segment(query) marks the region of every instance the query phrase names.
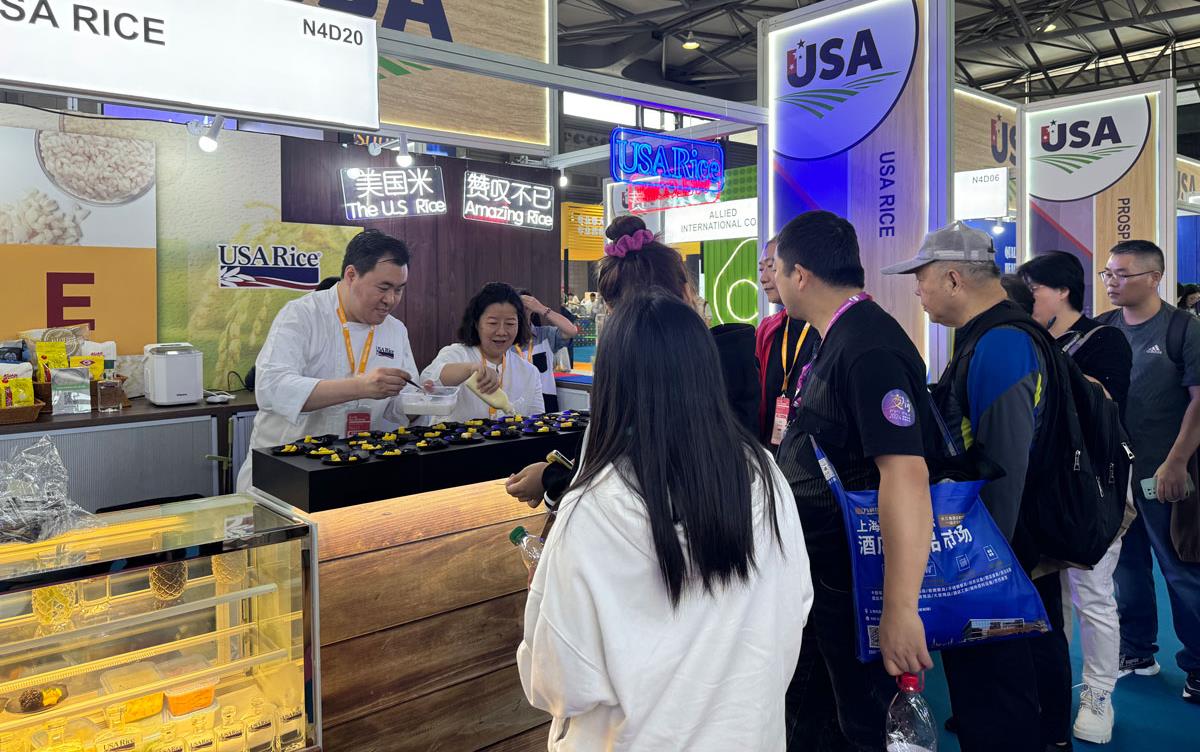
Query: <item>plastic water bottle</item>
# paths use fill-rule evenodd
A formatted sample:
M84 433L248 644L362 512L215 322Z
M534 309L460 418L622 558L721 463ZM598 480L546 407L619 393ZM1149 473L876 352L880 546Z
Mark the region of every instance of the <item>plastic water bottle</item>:
M899 689L888 710L886 722L886 744L887 752L937 752L937 735L935 722L929 705L920 693L922 681L920 676L905 673L898 677L897 682Z
M543 544L539 537L530 533L522 526L517 526L510 534L509 539L512 544L518 548L527 569L531 580L541 556Z

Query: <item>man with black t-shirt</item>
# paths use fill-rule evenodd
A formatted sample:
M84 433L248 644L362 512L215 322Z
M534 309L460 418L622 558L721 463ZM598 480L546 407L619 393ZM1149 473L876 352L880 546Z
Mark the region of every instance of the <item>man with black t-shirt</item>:
M932 518L922 425L930 425L929 397L925 385L925 365L904 330L863 291L864 277L855 230L849 222L827 211L808 212L791 220L779 235L775 258L775 284L790 316L810 322L824 340L813 361L802 369L792 418L778 452L778 461L793 490L800 511L816 592L810 618L818 649L831 677L841 730L857 752L883 752L886 710L897 689L888 674L917 673L932 666L916 602L930 552ZM879 635L882 660L865 664L858 661L850 552L841 512L819 466L812 445L816 439L850 491L877 489L885 560L884 603Z
M762 444L770 448L778 447L791 414L791 405L801 370L811 359L820 342L820 336L811 325L802 320L791 318L785 310L765 318L759 325L756 332L756 356L758 361L762 393L759 411L759 437ZM782 305L775 283L774 255L777 239L772 239L766 245L759 261L760 285L769 302L774 305Z

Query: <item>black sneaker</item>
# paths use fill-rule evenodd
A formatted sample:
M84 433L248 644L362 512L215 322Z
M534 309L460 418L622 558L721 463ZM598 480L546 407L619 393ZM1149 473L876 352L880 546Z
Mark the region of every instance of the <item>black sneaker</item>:
M1191 702L1200 703L1200 672L1190 672L1188 673L1183 693L1183 698Z
M1120 659L1118 678L1122 678L1131 674L1135 674L1141 676L1152 676L1156 675L1160 672L1161 668L1154 657L1141 658L1122 655Z

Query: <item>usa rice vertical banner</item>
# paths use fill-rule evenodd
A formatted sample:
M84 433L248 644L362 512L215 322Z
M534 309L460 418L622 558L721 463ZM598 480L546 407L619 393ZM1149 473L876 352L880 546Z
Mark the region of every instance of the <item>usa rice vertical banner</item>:
M1175 82L1168 80L1029 104L1024 108L1021 140L1024 159L1021 202L1024 233L1023 253L1025 258L1054 249L1076 254L1086 271L1085 313L1091 315L1112 308L1096 275L1105 266L1110 248L1123 240L1140 239L1156 242L1166 254L1166 270L1162 285L1167 297L1173 296L1176 282L1175 227L1176 164L1175 149Z
M951 174L953 9L949 0L828 0L766 20L760 26L760 103L769 109L770 142L762 185L769 195L767 230L772 235L798 213L821 208L847 217L857 229L866 275L866 288L903 326L936 370L945 348L944 333L931 329L915 295L912 277L884 278L880 268L913 256L927 230L947 222Z

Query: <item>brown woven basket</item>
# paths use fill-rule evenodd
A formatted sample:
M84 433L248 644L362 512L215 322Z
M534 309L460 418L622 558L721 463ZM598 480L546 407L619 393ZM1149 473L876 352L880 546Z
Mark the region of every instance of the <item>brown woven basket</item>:
M35 422L38 418L41 411L46 405L38 399L33 405L17 407L0 408L0 425L11 425Z

